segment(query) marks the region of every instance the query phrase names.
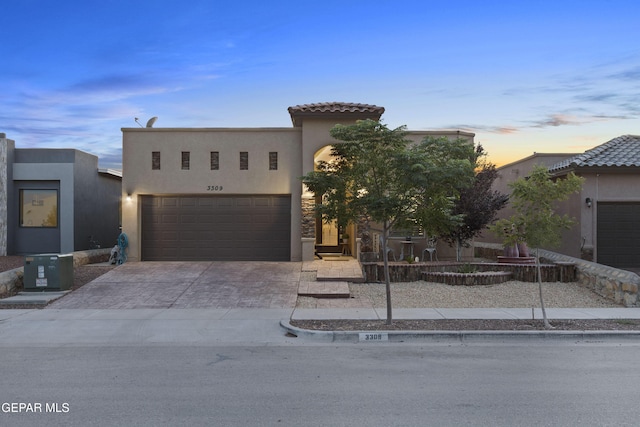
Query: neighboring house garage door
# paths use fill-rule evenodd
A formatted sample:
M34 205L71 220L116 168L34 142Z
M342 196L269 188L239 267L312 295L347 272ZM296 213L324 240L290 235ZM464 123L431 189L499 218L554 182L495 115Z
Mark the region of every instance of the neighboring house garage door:
M142 196L142 260L253 260L290 261L291 196L196 196L178 195L176 196Z
M640 203L605 203L599 202L597 214L597 259L598 263L620 268L640 268Z

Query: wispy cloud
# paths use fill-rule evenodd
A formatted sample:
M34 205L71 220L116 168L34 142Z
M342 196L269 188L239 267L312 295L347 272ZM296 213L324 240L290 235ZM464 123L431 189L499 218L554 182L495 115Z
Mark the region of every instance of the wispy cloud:
M533 123L528 127L535 128L557 127L562 126L576 126L590 123L614 120L630 119L631 117L623 115L586 115L580 116L556 113L558 114L549 114L547 117Z
M145 75L140 74L126 75L114 74L116 75L107 75L92 79L77 82L65 88L64 93L67 93L78 96L91 96L98 95L102 96L107 95L106 100L113 99L120 99L134 96L166 92L168 89L159 82L152 81Z
M612 74L608 77L615 79L619 79L619 80L636 82L640 83L640 66L635 66L637 67L632 67L622 71Z
M446 127L448 128L459 129L474 132L480 132L505 135L514 134L520 132L524 132L528 129L568 126L576 126L585 125L591 123L616 120L623 120L634 119L634 116L624 115L615 115L595 114L577 115L562 113L553 113L537 120L517 125L508 125L496 126L473 124L457 124Z
M550 127L555 127L567 125L575 125L580 124L585 122L577 118L562 114L551 114L550 116L535 123L531 127L537 128Z
M511 134L516 133L520 130L516 127L510 126L493 126L466 124L458 124L456 125L447 126L447 128L459 129L474 132L482 131L482 132L498 134Z

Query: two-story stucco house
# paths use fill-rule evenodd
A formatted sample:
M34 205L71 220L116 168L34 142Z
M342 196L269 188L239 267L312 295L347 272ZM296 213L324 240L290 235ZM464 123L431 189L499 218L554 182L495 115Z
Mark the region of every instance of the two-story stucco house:
M300 177L313 170L318 159L326 157L335 141L328 132L336 123L349 124L361 119L379 120L385 109L374 105L336 102L293 106L288 109L293 126L284 128L123 128L123 229L129 237L129 260L270 260L289 261L312 260L318 246L337 246L337 228L315 219L313 207L318 200L303 188ZM418 142L428 135L466 138L473 143L474 134L458 131L411 131L407 137ZM357 254L357 239L350 239L351 253ZM357 235L352 224L349 235Z

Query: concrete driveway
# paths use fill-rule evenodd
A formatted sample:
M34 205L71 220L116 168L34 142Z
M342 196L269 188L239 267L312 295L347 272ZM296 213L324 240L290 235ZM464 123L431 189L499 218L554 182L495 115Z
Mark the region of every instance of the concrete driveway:
M119 309L152 308L295 308L298 289L302 274L302 263L298 262L130 262L118 267L49 305L53 309Z

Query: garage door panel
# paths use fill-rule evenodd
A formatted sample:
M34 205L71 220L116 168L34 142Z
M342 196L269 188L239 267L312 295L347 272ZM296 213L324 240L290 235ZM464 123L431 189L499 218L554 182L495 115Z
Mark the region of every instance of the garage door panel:
M169 230L165 230L157 234L158 238L156 241L159 242L177 242L178 240L178 232Z
M201 213L197 215L197 222L201 224L208 224L209 228L211 225L217 223L216 218L209 213Z
M160 221L160 216L158 215L147 215L143 217L143 221L148 222L146 223L158 224Z
M161 200L162 199L147 197L143 197L141 201L142 206L148 208L156 207L160 206Z
M271 199L267 198L257 198L254 200L255 206L268 207L272 206Z
M640 264L640 203L607 203L599 202L597 206L597 259L598 263L620 268L638 268Z
M179 199L179 206L182 207L193 207L198 205L198 202L196 198L190 197L182 197L180 198Z
M164 224L174 224L178 223L178 215L174 214L165 214L160 216L161 222Z
M179 199L176 197L163 197L158 201L157 206L160 207L166 208L173 207L178 207L179 205Z
M233 199L229 197L219 197L214 200L214 203L216 207L220 209L227 208L231 208L235 205Z
M269 260L286 261L290 260L290 242L291 200L289 196L264 196L142 196L142 260Z
M188 215L183 215L185 214L181 215L180 216L179 220L181 224L197 224L198 222L198 216L194 214Z
M197 242L201 240L202 236L200 233L194 230L195 231L185 231L181 233L180 233L179 237L181 241L186 242Z
M276 198L272 199L272 205L276 207L278 207L282 209L289 209L290 207L290 199L284 198Z

